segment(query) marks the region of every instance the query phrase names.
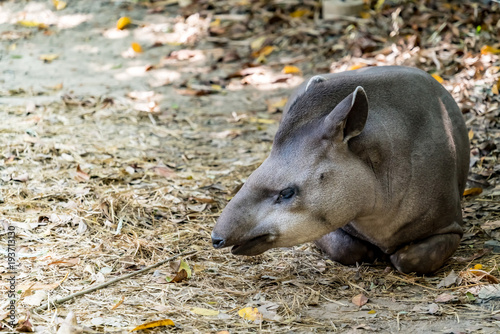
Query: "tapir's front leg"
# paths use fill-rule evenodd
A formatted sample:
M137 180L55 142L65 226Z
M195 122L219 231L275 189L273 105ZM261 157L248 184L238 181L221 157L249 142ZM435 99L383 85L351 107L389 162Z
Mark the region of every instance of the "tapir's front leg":
M451 233L447 234L443 234L435 235L414 243L404 246L390 256L391 261L396 268L401 272L406 273L414 272L421 275L432 273L441 267L448 258L454 253L458 246L461 239L461 235L456 233Z
M384 255L380 249L370 243L355 237L345 231L341 227L333 232L330 233L315 241L315 244L323 251L327 254L330 259L345 265L352 265L358 263L372 263L376 258L380 259L384 257Z

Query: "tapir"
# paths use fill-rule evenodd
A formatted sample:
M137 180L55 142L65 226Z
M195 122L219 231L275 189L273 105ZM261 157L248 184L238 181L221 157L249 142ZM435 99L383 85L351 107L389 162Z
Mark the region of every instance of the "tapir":
M429 74L419 69L395 66L364 68L346 72L314 76L299 87L287 103L269 155L261 165L252 173L239 191L229 202L217 220L211 236L214 248L232 247L232 253L238 255L256 255L274 247L287 247L312 241L334 261L347 265L383 259L390 260L396 269L404 273L430 274L439 269L458 247L463 233L462 226L461 197L463 193L469 168L469 143L467 130L461 111L448 91Z

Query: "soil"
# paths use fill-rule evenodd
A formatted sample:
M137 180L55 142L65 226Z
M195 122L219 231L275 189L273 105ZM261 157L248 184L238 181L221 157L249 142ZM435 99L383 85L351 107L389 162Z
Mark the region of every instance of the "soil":
M16 277L17 325L8 324L7 297L0 299L1 331L30 329L42 333L108 332L125 333L143 323L170 318L176 325L145 330L153 332L308 333L328 332L351 333L496 333L500 331L500 294L495 292L498 286L500 187L498 183L499 107L498 4L421 1L368 1L362 18L342 18L323 22L319 4L314 1L71 1L56 11L57 1L0 1L0 177L0 221L3 227L0 252L6 255L9 225L16 229L17 272ZM433 276L421 277L399 273L386 263L345 266L330 261L311 244L269 251L257 257L236 257L227 250L212 250L210 232L223 207L270 151L286 97L310 75L383 65L413 65L434 74L455 97L471 131L471 172L464 203L465 236L457 253ZM196 254L184 257L193 275L171 284L167 280L181 271L177 261L43 310L36 307L140 269L177 254L194 250ZM1 294L7 296L9 268L5 261L0 262ZM238 312L248 306L257 308L264 320L244 320ZM118 19L130 16L132 23L123 29L116 29ZM369 301L360 307L352 298L361 294ZM75 321L64 325L64 318L73 313ZM219 312L208 316L197 308Z

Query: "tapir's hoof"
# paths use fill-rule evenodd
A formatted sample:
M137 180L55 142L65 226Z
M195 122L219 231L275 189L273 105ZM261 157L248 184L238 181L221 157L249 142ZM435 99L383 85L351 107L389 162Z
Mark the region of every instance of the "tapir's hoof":
M459 234L443 234L432 236L417 243L407 245L400 249L390 256L391 261L396 268L401 272L406 273L416 273L420 275L433 273L441 267L444 263L455 251L458 247L461 237Z

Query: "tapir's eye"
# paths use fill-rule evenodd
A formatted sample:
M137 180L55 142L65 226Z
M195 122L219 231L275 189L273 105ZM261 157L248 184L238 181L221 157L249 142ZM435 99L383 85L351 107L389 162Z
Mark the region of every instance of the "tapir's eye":
M288 199L292 198L295 194L295 189L290 187L281 191L279 195L278 201L280 201L282 199Z

